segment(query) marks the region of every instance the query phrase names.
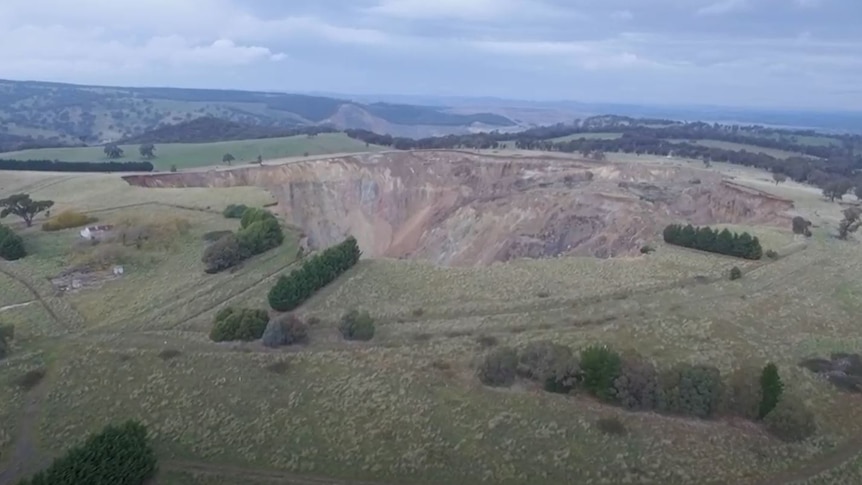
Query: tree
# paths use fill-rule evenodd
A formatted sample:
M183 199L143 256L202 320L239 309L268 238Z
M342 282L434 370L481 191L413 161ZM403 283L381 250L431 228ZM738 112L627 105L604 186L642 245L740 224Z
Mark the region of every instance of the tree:
M104 152L109 159L118 159L123 157L124 151L117 145L113 143L110 143L104 146Z
M842 199L845 194L853 187L853 183L850 179L844 178L837 178L826 183L823 189L824 196L829 197L832 202L837 198Z
M589 346L581 352L580 365L583 387L592 395L606 401L612 400L614 395L613 386L614 382L620 375L622 362L620 355L606 346Z
M839 222L838 233L838 238L843 240L847 239L850 233L856 232L862 223L860 220L860 216L862 216L862 209L855 207L851 207L843 210L844 218Z
M783 391L783 384L779 375L778 370L775 364L769 363L763 369L761 374L760 383L762 395L762 399L759 406L758 419L764 419L776 406L780 398Z
M139 146L139 152L141 156L147 159L151 159L155 158L155 145L152 143L146 143Z
M262 155L259 154L256 160L258 164L262 166L263 160Z
M230 166L233 161L235 161L235 157L231 154L227 153L223 155L222 162L225 163Z
M620 373L613 383L613 400L628 410L635 411L649 411L657 408L659 400L659 392L658 373L652 362L637 354L631 354L622 356L622 364Z
M518 361L517 354L515 350L509 347L502 347L487 353L477 367L476 374L480 381L485 385L493 387L509 387L515 380Z
M726 227L716 236L715 247L715 252L722 254L731 254L733 250L733 243L734 245L733 235Z
M210 339L216 342L233 341L239 340L242 341L251 341L261 338L267 326L268 320L268 315L265 310L239 309L229 307L222 310L216 315L213 328L210 334Z
M764 423L768 431L780 439L787 442L794 442L803 441L813 435L816 431L816 423L814 415L802 402L797 399L790 398L785 394L778 402L773 410L765 416Z
M712 366L682 364L660 375L661 388L660 409L668 412L705 419L715 414L718 409L722 399L724 389L719 370Z
M375 328L373 319L367 311L351 310L343 316L339 325L339 329L343 337L347 340L367 341L372 339L375 332Z
M298 344L306 342L308 337L308 326L293 314L289 314L283 317L271 319L267 325L263 333L262 340L263 345L274 348L280 346Z
M740 268L736 266L735 266L730 270L729 279L732 280L737 280L742 278L742 272Z
M776 184L777 185L786 181L787 180L787 176L782 173L777 172L773 172L772 177Z
M206 265L205 272L209 274L217 273L233 266L237 264L248 257L240 244L236 234L229 234L224 236L206 248L201 261Z
M0 200L0 207L4 208L0 212L0 218L4 218L10 214L20 217L25 221L27 227L31 227L34 217L39 213L51 208L55 202L49 200L39 201L33 201L28 194L16 194L4 199Z
M812 223L800 216L795 216L792 221L792 229L794 234L803 234L808 237L812 236L809 227L813 224Z
M529 343L518 352L518 361L517 370L518 374L524 377L541 383L546 391L558 393L567 393L576 387L580 373L577 359L570 348L547 340Z

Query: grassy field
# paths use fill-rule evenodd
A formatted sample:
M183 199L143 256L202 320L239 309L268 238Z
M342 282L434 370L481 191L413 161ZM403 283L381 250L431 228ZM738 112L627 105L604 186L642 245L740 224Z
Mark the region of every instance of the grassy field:
M705 140L695 140L693 144L709 147L727 150L738 151L744 150L749 152L758 153L763 153L781 159L786 159L792 157L806 156L804 154L782 150L761 147L754 145L744 144L714 140ZM690 143L690 140L667 140L674 143Z
M523 260L481 268L442 268L419 262L366 259L312 299L298 313L319 318L306 347L269 350L256 343L214 344L207 338L214 312L228 304L263 308L273 280L296 265L296 235L291 232L283 247L252 259L232 274L204 275L200 261L203 233L237 227L218 213L227 203L265 204L272 196L257 189L132 189L114 176L15 175L0 182L2 194L20 190L56 200L58 206L94 211L104 222L186 220L189 227L129 253L124 278L55 298L49 279L78 259L75 230L47 233L35 228L22 232L32 255L17 263L0 263L0 267L31 283L45 302L3 311L21 331L10 358L0 363L0 470L20 433L19 417L28 400L37 400L38 418L33 424L34 441L43 452L56 455L87 433L113 421L137 417L149 426L164 470L156 484L232 484L272 482L303 483L292 474L403 483L465 484L652 483L761 483L764 477L819 458L862 432L862 398L842 393L796 365L799 359L838 350L862 352L857 326L862 292L862 247L830 238L838 205L826 203L802 185L760 183L769 176L746 168L713 164L737 181L798 200L797 209L816 221L816 236L796 252L799 241L786 228L727 226L751 232L783 256L774 262L749 262L653 243L657 252L636 258ZM700 421L624 412L580 395L551 395L524 383L502 391L479 386L472 367L483 350L478 338L515 347L546 338L579 349L593 343L607 343L621 349L635 348L664 368L678 362L709 363L728 373L747 359L776 361L789 391L817 411L818 438L790 445L769 437L759 427L730 420ZM369 343L346 343L337 334L338 318L352 308L367 309L377 320L377 336ZM42 365L48 369L45 383L29 394L12 384L25 370ZM805 483L852 483L859 472L858 460ZM595 426L598 418L618 417L627 429L626 436L606 435ZM26 290L1 273L12 289L2 303L30 301ZM743 279L730 282L725 275L733 265L743 269ZM190 463L214 472L204 476L186 468ZM681 160L653 160L657 163L689 163ZM645 163L648 157L632 157L632 163Z
M373 151L381 148L374 146L366 147L364 142L352 139L341 133L321 134L310 139L304 135L292 137L193 144L160 144L156 146L156 157L153 161L158 170L167 170L174 165L180 169L221 164L223 155L230 152L235 158L237 164L255 161L260 154L264 160L301 156L305 154L314 155ZM102 147L87 147L83 148L61 148L39 149L0 153L0 158L25 160L30 159L43 159L67 161L103 161L107 160ZM136 161L141 160L137 145L121 145L125 156L118 161Z

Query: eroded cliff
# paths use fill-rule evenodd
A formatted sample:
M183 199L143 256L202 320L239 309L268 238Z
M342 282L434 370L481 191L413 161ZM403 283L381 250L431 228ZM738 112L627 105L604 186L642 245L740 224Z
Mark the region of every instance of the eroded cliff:
M564 254L606 257L635 254L644 241L655 238L669 221L687 221L697 224L728 223L785 224L792 202L723 181L719 174L671 166L603 163L547 158L501 158L454 151L422 151L369 154L279 165L200 172L127 176L129 184L151 187L221 187L252 185L267 188L279 201L277 208L287 219L303 229L312 248L328 246L353 233L366 255L422 259L445 265L479 265L521 257L546 257Z

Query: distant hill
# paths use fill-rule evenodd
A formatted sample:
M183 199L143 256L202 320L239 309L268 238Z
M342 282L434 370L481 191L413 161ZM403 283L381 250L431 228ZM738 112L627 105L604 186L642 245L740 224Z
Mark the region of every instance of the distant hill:
M120 144L167 143L205 143L225 141L260 139L269 138L290 137L300 135L315 135L323 133L332 133L339 130L330 125L317 125L287 128L249 124L216 118L211 115L153 129L138 135L122 139L116 142Z
M442 106L421 106L405 104L377 103L366 104L338 98L269 92L197 89L104 87L42 82L0 80L0 152L38 147L95 145L122 140L136 140L141 134L208 116L272 131L269 135L254 135L250 137L280 136L278 130L326 125L339 129L365 129L397 136L427 136L469 133L473 131L515 127L516 123L504 116L485 112L466 113L462 110L455 113Z

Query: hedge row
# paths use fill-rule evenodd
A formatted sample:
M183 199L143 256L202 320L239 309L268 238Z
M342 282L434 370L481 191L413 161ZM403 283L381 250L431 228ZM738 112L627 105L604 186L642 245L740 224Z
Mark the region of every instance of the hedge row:
M732 415L755 421L762 420L773 434L789 441L804 439L814 433L814 417L802 404L787 397L776 367L772 363L762 367L746 366L734 372L726 382L717 368L709 365L680 364L660 372L652 362L636 354L621 354L606 346L591 346L575 355L569 347L548 341L530 342L519 350L503 347L486 354L477 367L477 378L486 385L498 387L511 385L518 376L538 382L547 392L564 393L581 390L609 404L620 406L630 411L655 411L668 414L706 419L722 414Z
M244 210L241 222L241 229L235 234L227 234L205 249L202 261L206 266L205 272L210 274L217 273L234 266L255 255L260 254L281 245L284 239L284 234L278 221L273 214L265 210L257 208L249 208Z
M689 224L685 226L677 224L671 224L666 227L663 232L664 241L669 244L752 260L760 260L764 252L757 237L752 237L747 231L740 234L731 232L727 229L720 231L705 227L695 227Z
M96 222L97 218L89 216L85 214L75 211L70 210L62 212L42 225L42 229L45 231L57 231L70 228L74 228L84 226Z
M269 293L268 298L270 305L274 310L283 312L295 309L317 291L333 281L341 274L356 264L361 254L356 239L351 236L341 243L329 248L305 261L300 269L292 271L288 276L282 275Z
M56 459L47 469L18 484L22 485L140 485L155 474L157 465L156 457L147 436L147 429L141 424L133 420L120 425L110 425L98 434L92 435L82 444L74 447L61 457Z
M9 228L0 224L0 258L10 261L19 260L27 255L22 238Z
M150 172L154 170L154 165L150 162L118 162L114 161L102 162L64 162L53 160L26 160L0 159L0 170L38 171L61 172Z

